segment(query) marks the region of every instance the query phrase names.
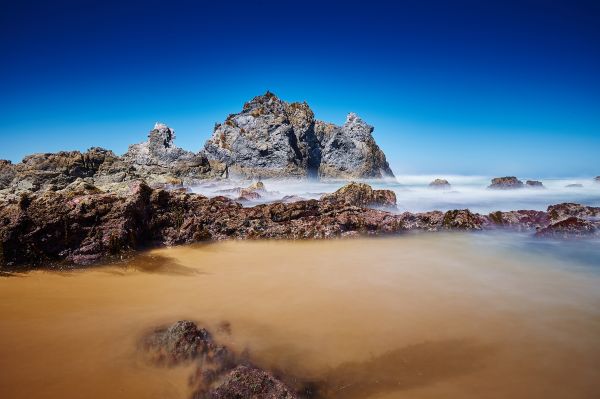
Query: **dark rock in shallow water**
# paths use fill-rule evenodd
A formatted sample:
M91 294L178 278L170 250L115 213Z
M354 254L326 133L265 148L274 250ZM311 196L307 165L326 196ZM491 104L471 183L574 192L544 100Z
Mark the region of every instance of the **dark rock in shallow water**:
M584 236L592 236L597 230L596 226L589 221L576 217L569 217L567 218L551 224L548 226L539 230L536 234L536 236L559 238L570 238Z
M526 182L526 186L529 188L545 188L542 182L534 180L527 180Z
M183 364L195 364L195 370L189 381L194 391L192 398L199 399L240 399L244 398L261 399L297 399L297 395L281 381L268 371L253 366L245 356L236 356L226 347L218 344L207 330L199 327L191 321L183 320L166 327L159 328L142 338L140 346L151 364L162 366L175 366ZM227 331L230 331L230 326L227 322Z
M600 176L596 176L594 180L596 183L600 183Z
M574 184L569 184L564 187L568 188L582 188L583 186L582 184L576 183Z
M254 367L244 365L240 365L235 368L225 375L221 384L214 389L200 396L196 396L197 399L240 399L244 398L259 399L295 399L299 397L293 392L282 382L276 378L270 373Z
M368 184L352 182L344 186L333 193L322 196L321 200L339 202L351 205L366 207L396 207L396 196L394 192L390 190L373 190Z
M221 124L216 125L213 135L205 144L205 153L209 158L227 165L231 173L250 177L281 177L374 178L394 176L383 153L376 144L371 134L373 129L354 114L349 114L346 123L341 127L316 121L313 113L306 103L286 103L268 91L265 95L258 96L246 103L240 113L231 115Z
M518 180L516 177L512 176L513 177L501 177L492 179L491 184L488 188L493 189L514 189L521 188L524 186L522 181Z
M434 179L429 185L430 188L439 189L444 189L446 190L451 188L451 186L449 182L447 180L443 179Z
M204 329L200 329L191 321L184 320L179 321L168 327L164 328L159 328L144 338L142 343L144 350L149 356L151 362L159 364L173 365L192 360L210 351L221 350L213 342L210 333Z

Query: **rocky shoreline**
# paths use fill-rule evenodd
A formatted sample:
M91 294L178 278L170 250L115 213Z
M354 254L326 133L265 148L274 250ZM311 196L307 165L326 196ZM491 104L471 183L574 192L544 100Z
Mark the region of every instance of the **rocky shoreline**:
M19 198L0 202L0 269L32 268L53 265L87 265L112 259L120 259L140 249L228 239L318 239L395 234L414 231L481 230L505 229L529 232L537 236L564 238L597 236L600 231L600 208L567 203L550 206L547 211L521 210L505 212L498 211L485 215L474 213L467 209L418 213L398 213L389 211L396 206L395 194L388 190L374 190L366 184L352 183L329 195L325 195L319 200L302 200L288 203L280 202L244 207L237 201L221 196L211 198L177 189L152 188L142 180L129 183L125 192L102 192L93 186L82 185L70 190L50 191L22 194Z
M269 194L261 180L268 177L334 179L358 179L394 177L384 155L372 136L373 128L351 112L343 127L318 121L306 103L287 103L269 92L246 103L240 113L230 115L223 124L217 124L211 137L200 152L194 153L175 146L175 131L158 122L149 133L147 141L132 145L121 157L106 149L94 147L85 152L73 151L29 155L16 165L0 159L0 270L58 265L86 265L110 259L119 259L139 249L227 239L317 239L392 234L414 231L473 230L511 229L530 232L538 236L563 237L592 237L600 231L600 208L567 203L550 206L547 211L521 210L483 215L464 209L418 213L396 213L396 194L389 190L374 190L365 183L351 183L332 193L309 201L290 195L269 203L243 207ZM221 195L210 197L188 192L185 188L205 181L228 181L229 176L256 177L258 182L249 187L221 190ZM490 189L544 188L540 181L528 180L525 184L515 177L493 178ZM436 178L429 187L439 189L452 189L448 181Z

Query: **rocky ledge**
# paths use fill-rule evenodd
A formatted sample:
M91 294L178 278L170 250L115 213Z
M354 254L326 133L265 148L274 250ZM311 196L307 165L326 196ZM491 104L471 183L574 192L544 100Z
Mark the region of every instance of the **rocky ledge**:
M210 198L180 190L153 189L142 181L132 181L124 192L104 192L88 184L83 184L68 190L39 192L31 194L22 194L18 199L0 202L0 268L7 269L69 264L84 265L104 260L119 259L139 249L157 246L166 246L213 240L238 239L319 239L350 236L391 234L412 231L479 230L505 228L531 232L541 236L595 236L600 230L600 208L567 203L549 207L547 212L526 210L492 213L488 215L473 213L467 209L444 212L436 211L421 213L395 213L370 207L389 207L396 202L394 193L386 190L373 190L366 184L351 184L319 200L310 200L287 203L282 202L243 207L239 202L223 197Z

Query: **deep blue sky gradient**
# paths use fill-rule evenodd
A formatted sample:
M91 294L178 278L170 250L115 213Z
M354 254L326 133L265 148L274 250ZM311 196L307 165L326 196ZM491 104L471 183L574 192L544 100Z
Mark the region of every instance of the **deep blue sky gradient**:
M600 1L399 1L333 2L304 0L300 2L154 1L24 1L2 1L0 13L0 116L2 120L0 157L18 161L27 153L103 146L122 154L129 144L144 140L155 121L165 122L176 130L178 146L198 151L212 131L214 123L241 109L244 102L268 89L287 101L308 101L319 119L343 124L347 112L354 111L376 128L374 133L396 173L512 174L539 177L600 175Z

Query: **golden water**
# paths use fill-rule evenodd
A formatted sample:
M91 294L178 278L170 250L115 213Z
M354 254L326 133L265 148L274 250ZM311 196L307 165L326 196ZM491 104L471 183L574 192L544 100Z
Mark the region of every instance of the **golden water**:
M0 278L0 398L25 398L188 398L187 367L157 368L145 363L136 351L136 340L151 327L186 318L214 330L223 320L231 323L232 334L216 336L237 351L248 349L255 363L317 383L325 397L386 399L393 398L600 398L600 277L596 273L541 256L492 245L489 238L457 234L449 235L435 234L371 240L366 239L313 242L233 242L155 250L128 263L70 272L36 272Z

